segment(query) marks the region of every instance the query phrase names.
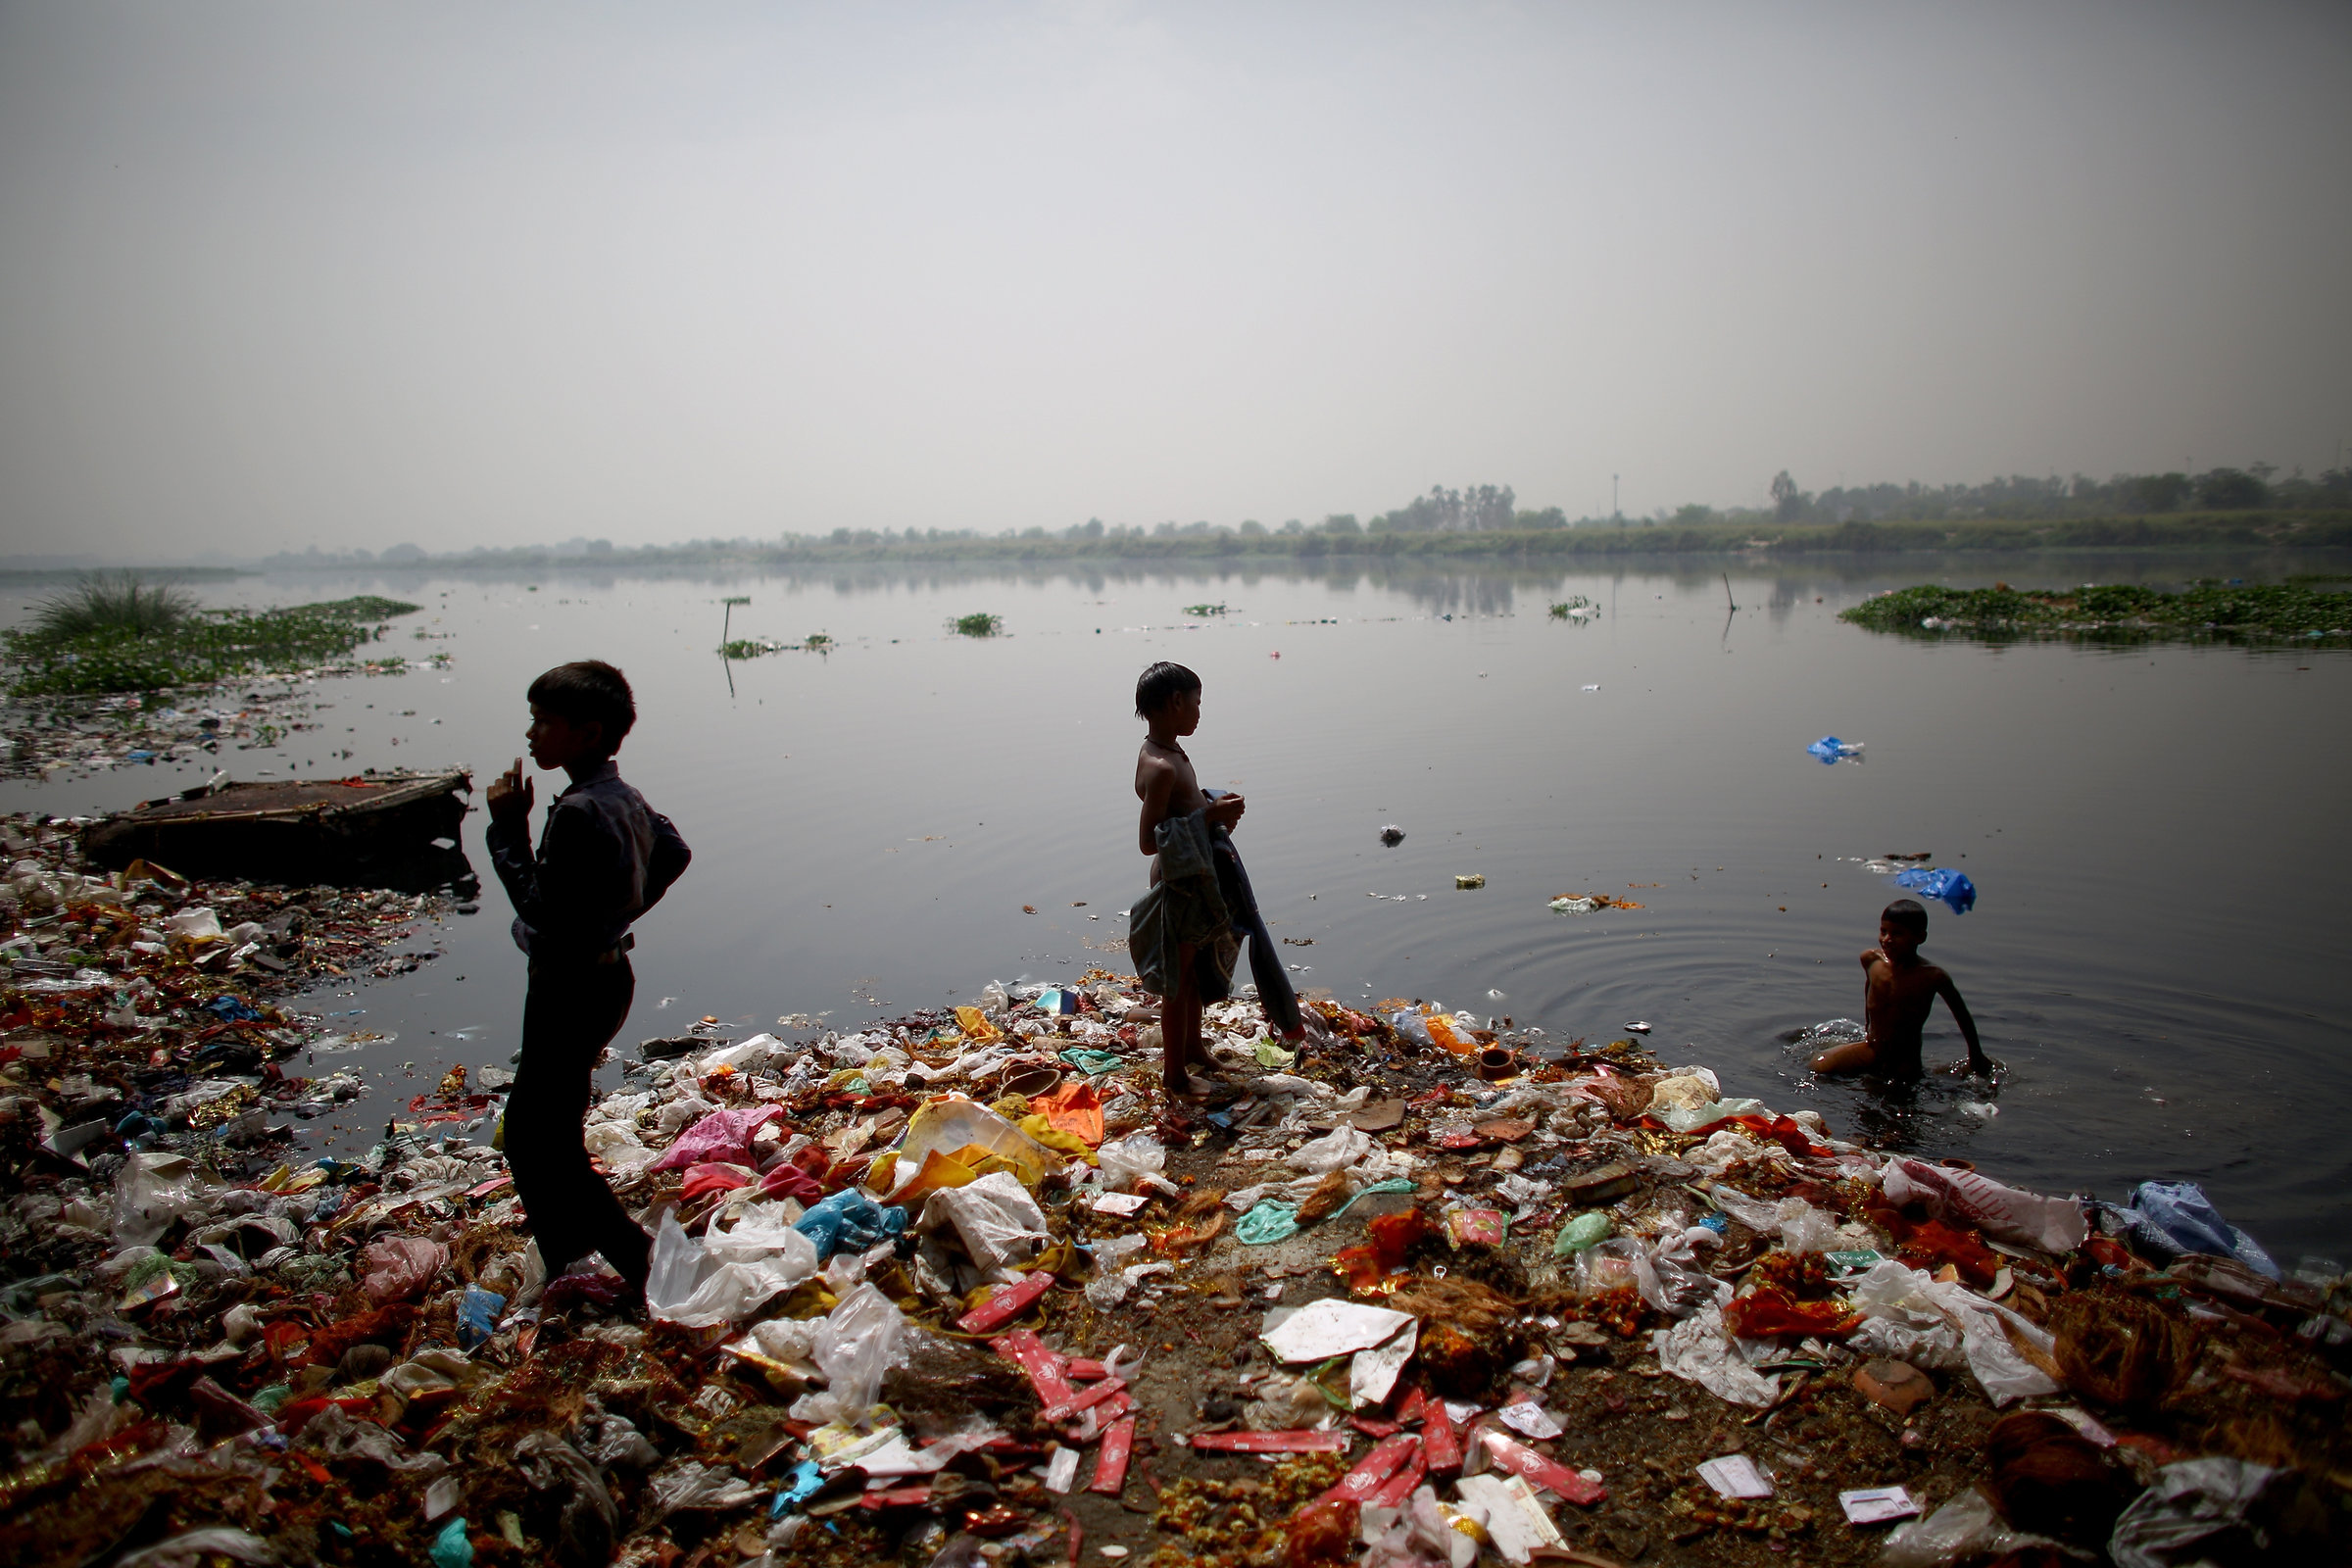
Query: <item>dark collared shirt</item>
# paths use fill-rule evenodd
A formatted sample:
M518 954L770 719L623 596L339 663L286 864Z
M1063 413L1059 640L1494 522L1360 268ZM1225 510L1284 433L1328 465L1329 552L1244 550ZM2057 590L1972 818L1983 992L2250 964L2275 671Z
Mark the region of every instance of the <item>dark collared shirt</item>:
M512 929L518 948L538 958L591 958L625 944L631 923L657 903L688 865L691 853L670 820L653 809L638 791L621 780L610 759L566 787L551 803L535 859L529 850L526 818L490 821L486 837L494 866L517 913Z

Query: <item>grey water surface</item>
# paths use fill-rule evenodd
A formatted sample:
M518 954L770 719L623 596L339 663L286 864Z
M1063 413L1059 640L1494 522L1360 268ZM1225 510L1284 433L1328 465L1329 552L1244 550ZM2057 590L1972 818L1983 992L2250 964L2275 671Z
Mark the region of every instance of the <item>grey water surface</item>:
M484 783L521 751L524 685L555 662L602 656L632 676L643 715L619 761L695 847L694 868L639 929L638 997L622 1045L711 1015L745 1032L805 1012L835 1026L970 997L987 981L1124 968L1122 913L1147 883L1135 837L1133 679L1151 660L1178 659L1204 678L1203 724L1190 747L1203 782L1248 796L1238 841L1298 980L1348 1002L1409 996L1599 1042L1643 1019L1661 1055L1715 1066L1728 1093L1823 1110L1836 1130L1962 1158L2017 1184L2122 1199L2140 1178L2193 1178L2280 1256L2352 1253L2352 1098L2341 999L2352 659L2335 648L1937 642L1870 634L1835 617L1866 594L1911 582L2150 581L2316 569L2308 557L1879 558L1732 565L1658 563L1587 568L1136 569L847 566L783 574L298 572L207 586L214 603L286 603L379 591L427 606L391 634L395 650L451 655L449 669L318 684L322 728L220 760L239 776L462 761ZM1857 962L1894 887L1866 858L1926 851L1978 885L1972 913L1935 906L1927 956L1950 969L2008 1077L1995 1094L1936 1080L1902 1100L1807 1078L1795 1030L1861 1009ZM417 932L443 955L406 977L309 997L305 1007L391 1037L351 1057L381 1087L353 1112L301 1127L307 1150L361 1147L450 1062L503 1063L514 1045L523 980L474 812L463 848L485 882L481 913ZM0 786L0 807L66 813L116 808L209 775L210 760ZM715 655L726 595L734 633L833 644L727 664ZM1824 766L1803 748L1826 733L1865 744L1864 760ZM1548 899L1595 891L1644 907L1555 915ZM983 610L1004 616L1001 638L955 637L949 618ZM1600 608L1589 622L1551 619L1545 607L1581 594ZM1961 1054L1940 1010L1929 1036L1932 1061Z

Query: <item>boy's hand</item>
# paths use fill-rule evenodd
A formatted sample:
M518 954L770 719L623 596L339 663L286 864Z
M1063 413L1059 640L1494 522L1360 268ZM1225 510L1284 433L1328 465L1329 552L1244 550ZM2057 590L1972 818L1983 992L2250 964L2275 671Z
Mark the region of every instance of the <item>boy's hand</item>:
M485 792L485 804L492 817L501 821L526 819L534 802L534 786L523 774L521 758L517 758L508 771L493 779Z
M1205 815L1210 825L1223 827L1229 830L1240 820L1246 808L1245 798L1238 794L1227 794L1212 802L1206 807Z

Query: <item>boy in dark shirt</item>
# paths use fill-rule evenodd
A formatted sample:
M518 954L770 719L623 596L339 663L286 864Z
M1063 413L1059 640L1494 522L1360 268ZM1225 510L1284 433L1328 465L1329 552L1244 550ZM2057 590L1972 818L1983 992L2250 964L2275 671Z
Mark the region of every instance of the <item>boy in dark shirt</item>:
M1922 961L1917 951L1927 938L1928 918L1924 906L1906 898L1887 905L1880 922L1880 946L1859 956L1866 974L1865 1008L1867 1039L1819 1053L1809 1064L1815 1073L1860 1072L1914 1079L1922 1076L1923 1028L1938 996L1944 1000L1969 1049L1964 1070L1980 1076L1990 1072L1992 1064L1983 1052L1973 1017L1948 974L1938 966ZM1955 1062L1949 1070L1958 1074L1963 1065Z
M660 900L688 864L690 853L674 826L618 776L612 757L636 720L633 696L621 671L603 661L560 664L535 680L526 692L532 720L526 738L534 763L566 772L572 782L552 801L536 857L530 851L528 819L535 794L519 760L486 791L488 851L516 911L513 936L529 959L522 1050L504 1118L504 1150L550 1279L591 1251L601 1252L642 1298L651 1241L589 1163L582 1134L596 1061L624 1022L634 996L630 924Z

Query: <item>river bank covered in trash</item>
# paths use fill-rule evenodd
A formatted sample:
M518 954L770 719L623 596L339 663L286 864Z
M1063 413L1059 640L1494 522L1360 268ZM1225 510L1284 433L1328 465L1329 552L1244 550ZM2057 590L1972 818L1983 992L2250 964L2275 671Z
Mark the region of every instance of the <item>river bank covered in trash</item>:
M740 1036L713 1023L645 1044L590 1114L589 1146L657 1237L644 1321L599 1263L544 1279L494 1149L430 1137L432 1118L495 1113L478 1081L453 1071L407 1132L356 1158L254 1168L190 1128L184 1149L102 1134L68 1160L16 1146L0 1409L16 1450L0 1538L13 1561L492 1563L1216 1563L1466 1568L1473 1563L2170 1561L2168 1541L2322 1558L2345 1548L2347 1284L2333 1264L2278 1262L2162 1171L2124 1206L2023 1192L1985 1173L1861 1148L1809 1110L1783 1115L1709 1070L1625 1039L1594 1047L1411 1001L1309 1004L1307 1040L1278 1043L1249 996L1210 1008L1207 1038L1224 1070L1204 1103L1161 1095L1156 1001L1100 969L1063 987L1014 987L856 1030Z

